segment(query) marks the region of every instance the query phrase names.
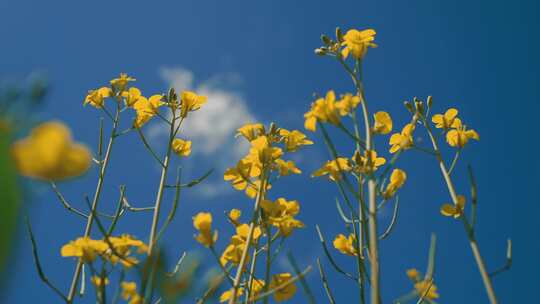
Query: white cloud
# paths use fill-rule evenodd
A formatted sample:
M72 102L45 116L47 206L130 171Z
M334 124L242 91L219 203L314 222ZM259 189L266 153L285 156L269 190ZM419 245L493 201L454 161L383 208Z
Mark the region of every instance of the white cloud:
M191 71L178 67L172 68L162 68L160 74L164 81L178 92L185 90L191 90L208 97L208 102L199 110L190 114L181 127L181 137L193 141L192 155L203 159L214 167L215 171L212 178L197 186L200 193L207 196L215 196L221 194L229 189L222 179L221 175L227 167L232 166L247 152L248 143L241 139L234 138L237 129L245 123L257 121L255 117L249 110L243 97L238 92L225 88L231 84L238 84L241 79L237 74L216 75L195 86L194 76ZM155 140L165 139L169 131L165 124L154 124L148 131L148 136Z

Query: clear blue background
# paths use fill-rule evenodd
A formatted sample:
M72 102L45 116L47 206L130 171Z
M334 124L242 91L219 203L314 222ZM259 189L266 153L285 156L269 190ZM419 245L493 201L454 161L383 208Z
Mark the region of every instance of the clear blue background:
M68 123L79 140L96 145L98 111L80 106L86 91L102 84L122 71L138 77L139 86L147 91L163 91L167 89L158 72L162 66L181 66L192 70L197 78L205 79L216 73L237 73L244 80L240 88L251 110L263 121L274 120L290 128L300 128L313 93L334 89L341 92L354 90L346 76L332 59L315 57L312 50L320 45L319 33L333 34L335 26L376 29L379 48L369 51L365 68L367 97L372 110L388 109L398 127L409 119L401 102L416 96L434 95L435 109L441 112L451 105L459 108L465 121L480 133L482 140L467 147L459 169L455 172L460 192L468 193L465 166L468 162L474 166L479 186L479 214L477 236L489 270L503 265L507 236L514 240L514 262L512 270L495 278L494 285L501 303L535 302L540 268L537 234L539 228L537 132L539 63L538 5L535 1L154 1L0 1L0 69L2 76L23 76L37 69L45 71L53 87L42 118L58 118ZM438 206L449 198L434 160L412 151L404 155L400 164L409 174L407 185L401 192L401 210L395 232L381 244L383 299L387 303L410 290L411 285L404 273L407 268L425 269L430 232L438 235L436 282L441 294L440 303L487 303L485 292L461 225L439 215ZM333 201L338 191L325 180L311 180L304 174L275 189L273 193L300 200L302 208L301 218L309 225L287 242L302 266L314 265L314 258L322 255L313 224L318 222L329 239L343 231ZM44 267L49 277L58 285L67 289L75 263L59 256L60 245L82 233L83 225L79 218L65 212L46 186L39 188L27 210L34 226ZM113 152L113 163L102 202L110 210L115 205L118 185L127 184L129 196L141 204L152 201L159 175L133 134ZM249 208L250 202L240 193L210 200L201 200L192 190L184 196L178 216L166 236L171 256L181 250L196 248L209 264L215 262L192 239L191 215L202 210L211 210L219 217L221 211L240 206ZM6 290L0 296L1 303L56 303L59 299L37 278L27 236L21 232ZM339 304L353 302L357 294L354 284L336 274L325 264ZM80 193L92 193L94 177L90 174L82 179L62 186L63 191L78 207L85 207ZM145 238L150 216L137 214L120 226ZM326 154L320 135L313 135L318 146L301 151L304 159L324 159ZM317 272L309 274L309 282L321 303L326 302ZM208 162L201 162L192 173L194 177L213 166ZM354 260L336 255L340 263L354 270ZM306 161L303 170L309 174L317 166ZM353 150L342 142L344 154ZM303 303L298 294L293 303ZM225 227L220 218L215 225ZM222 242L228 233L223 231Z

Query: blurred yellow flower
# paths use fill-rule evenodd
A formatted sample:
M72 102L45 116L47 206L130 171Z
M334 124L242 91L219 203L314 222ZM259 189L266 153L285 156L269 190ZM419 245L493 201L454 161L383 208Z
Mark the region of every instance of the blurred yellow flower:
M253 199L257 196L261 182L260 180L255 180L255 181L248 184L245 190L246 195L250 198ZM271 184L267 183L266 186L266 190L272 189L271 188Z
M181 94L181 111L180 116L183 118L187 117L188 112L196 111L196 110L200 109L201 106L207 102L207 97L198 95L196 93L189 91L183 91Z
M241 216L242 213L241 210L237 209L231 209L228 214L228 217L231 222L236 226L240 225L239 221L238 221Z
M433 115L432 120L432 122L436 124L436 128L448 129L451 128L457 128L460 124L461 126L461 122L459 118L457 118L458 112L458 110L454 108L450 108L443 114L437 114Z
M338 234L334 240L333 242L333 246L339 251L344 254L352 256L357 256L358 254L355 243L356 243L356 239L354 235L350 233L349 237L346 237L346 236L342 234Z
M126 91L122 92L122 97L124 97L125 101L127 107L131 107L142 97L143 97L140 90L138 88L132 87Z
M172 143L172 148L175 153L179 156L189 156L191 153L191 149L192 143L191 141L187 141L177 138L175 138Z
M135 81L137 80L129 76L125 73L121 73L119 77L111 80L110 83L114 90L118 92L124 91L125 90L128 83L131 82Z
M211 229L212 219L212 214L205 212L201 212L197 214L197 215L193 217L193 226L200 232L195 238L197 241L206 247L212 246L217 240L218 235L216 230L212 233Z
M99 287L107 285L110 283L109 278L105 277L103 280L101 277L97 276L92 276L90 280L91 282L94 286Z
M163 96L161 95L154 95L149 98L141 97L137 100L133 106L136 112L136 119L133 127L139 128L143 126L147 122L158 113L159 108L166 103L162 102Z
M388 184L386 189L383 194L383 197L386 199L390 198L395 195L395 194L399 188L401 188L404 184L406 180L407 176L405 172L403 170L399 169L394 169L391 175L389 184Z
M390 153L394 153L400 150L405 150L413 146L413 137L412 135L415 128L414 124L408 123L410 124L405 125L401 132L402 133L394 133L390 138L389 143L391 146Z
M253 168L253 165L249 162L245 160L240 160L234 168L229 168L225 171L224 176L224 181L230 181L233 187L237 190L243 190L247 187L249 179L256 176L260 175L260 170Z
M414 284L414 287L419 297L423 297L425 299L431 300L439 298L439 294L437 292L437 286L430 280L424 280L418 282Z
M406 270L406 273L410 280L414 281L415 282L419 280L420 279L420 275L417 269L413 268Z
M381 157L378 157L376 150L365 150L363 155L357 150L353 156L353 160L355 164L355 169L354 167L355 172L363 173L364 174L368 174L372 173L377 170L377 168L385 164L386 162L385 158Z
M45 180L61 180L76 177L81 175L87 171L91 164L91 154L86 146L73 142L70 131L67 126L60 122L56 121L51 121L40 124L31 131L29 136L14 143L11 148L11 155L20 174L29 177Z
M279 302L285 301L291 299L295 295L297 288L294 282L290 282L293 278L290 273L281 273L273 276L268 289L273 290L279 287L274 294L274 301Z
M292 160L286 161L285 161L281 159L277 159L275 162L277 166L280 175L282 176L286 176L290 174L290 173L299 174L301 173L301 170L297 168L295 164Z
M307 130L312 131L316 131L316 125L317 121L322 122L328 122L337 125L340 123L339 111L335 103L336 97L334 91L330 90L326 94L325 98L321 98L317 99L314 103L312 103L310 111L304 114L305 122L304 126Z
M344 95L343 95L340 100L335 103L336 108L338 109L339 113L341 116L345 116L351 114L361 101L359 96L357 95L353 95L349 93L348 93Z
M285 146L285 150L289 152L294 152L298 150L298 148L304 145L312 145L313 143L311 140L307 139L307 136L301 132L297 130L289 131L285 129L280 129L279 135L282 136Z
M143 297L138 294L137 290L137 286L135 282L122 282L121 285L122 292L121 293L121 297L125 300L130 300L128 304L142 304L143 302Z
M463 148L468 142L471 139L479 140L479 134L474 130L467 130L466 127L462 125L460 121L456 121L454 124L456 128L451 130L446 134L446 139L449 145L453 147Z
M316 177L325 175L329 174L329 179L336 181L341 179L341 175L343 172L347 172L352 169L347 158L339 157L335 160L327 161L324 166L319 169L312 174L312 177Z
M457 218L458 218L463 215L466 201L465 197L462 195L458 195L457 197L457 201L458 201L456 205L447 203L442 205L440 211L442 215Z
M288 202L285 198L279 198L274 202L267 200L263 200L261 203L261 207L264 211L265 216L269 224L270 224L276 227L280 230L281 235L288 237L292 233L295 228L304 228L304 223L294 218L300 211L300 207L297 201L293 200Z
M222 293L219 299L220 303L228 302L231 298L233 293L233 288L230 289ZM241 297L244 293L244 289L241 287L237 289L237 297Z
M376 133L385 135L391 132L393 127L393 123L391 118L389 114L387 112L383 111L379 111L374 114L374 118L375 122L373 127L373 131Z
M107 244L103 241L99 240L94 240L88 237L80 237L75 240L68 243L61 248L61 257L76 257L80 258L84 262L93 262L97 256L102 254L106 252L109 248Z
M112 90L108 87L103 87L96 90L93 90L89 91L83 103L83 105L85 105L89 104L97 108L103 108L105 99L111 96L112 96Z
M341 54L342 54L343 58L347 58L350 53L355 59L362 59L365 55L367 51L368 47L377 47L377 45L373 42L375 38L376 32L372 29L368 29L360 31L355 29L350 29L343 37L344 41L342 44L344 47Z
M245 137L248 141L251 141L264 134L265 130L263 125L259 123L254 123L256 124L246 124L238 129L237 128L237 132L238 132L236 136L240 135Z

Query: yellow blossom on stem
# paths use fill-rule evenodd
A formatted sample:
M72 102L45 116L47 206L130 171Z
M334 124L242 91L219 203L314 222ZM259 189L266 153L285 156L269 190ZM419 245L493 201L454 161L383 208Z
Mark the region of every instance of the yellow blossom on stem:
M301 132L297 130L289 131L285 129L280 129L279 133L282 137L285 144L285 150L289 152L293 152L297 151L299 147L306 145L312 145L313 141L309 140L306 135Z
M233 288L230 289L222 293L219 299L220 303L223 303L229 301L232 296L233 292ZM244 293L244 289L241 287L239 287L236 293L237 297L241 297Z
M462 195L458 195L457 197L457 201L458 201L456 205L447 203L442 205L440 211L442 215L451 217L458 218L463 215L466 201L465 197Z
M419 280L420 279L420 275L417 269L413 268L406 270L406 273L410 280L414 281L415 282Z
M197 241L206 247L212 246L217 240L218 235L216 230L212 233L211 229L212 219L212 214L205 212L199 212L193 219L193 226L200 232L195 238Z
M92 276L90 280L91 282L94 286L99 287L107 285L110 283L109 278L105 277L103 280L101 277L97 276Z
M367 52L368 47L377 47L377 45L373 42L375 38L376 32L372 29L361 30L351 29L343 36L344 41L342 42L342 46L345 46L341 53L342 57L346 59L350 53L355 59L362 59Z
M241 216L242 213L241 210L237 209L231 209L228 214L228 217L232 224L236 226L240 225L239 221L238 221Z
M247 186L250 178L253 177L259 176L261 172L258 168L253 166L249 161L244 160L240 160L234 168L229 168L225 171L224 176L224 181L230 181L233 187L237 190L244 190Z
M353 95L349 93L343 95L340 100L335 103L336 108L338 109L339 113L341 116L345 116L351 114L356 108L361 101L359 96L357 95Z
M383 111L379 111L374 114L374 120L375 122L373 127L373 131L376 133L385 135L391 132L393 127L393 123L391 117L388 113Z
M479 134L474 130L467 130L465 126L459 121L455 124L456 128L449 131L446 135L446 139L449 145L453 147L463 148L468 142L471 139L479 140Z
M290 174L290 173L299 174L301 173L301 170L297 168L295 164L292 160L286 161L282 159L277 159L275 162L277 166L280 175L282 176L286 176Z
M378 157L376 150L365 150L363 155L357 150L353 156L353 160L355 164L354 170L359 173L368 174L375 172L377 168L385 164L386 162L385 158L381 157Z
M93 262L96 258L98 256L104 253L109 248L107 244L103 241L90 239L89 237L80 237L74 241L70 241L68 244L64 245L61 249L61 257L76 257L80 258L84 262Z
M196 111L196 110L200 109L201 106L207 102L207 97L205 96L197 95L196 93L189 91L183 91L181 94L181 111L180 116L183 118L187 117L188 112Z
M280 302L285 301L290 299L296 294L297 288L293 281L287 285L287 282L291 281L293 277L290 273L281 273L273 276L268 289L273 290L278 288L273 295L275 301Z
M139 128L141 127L158 113L159 107L165 104L162 100L164 96L160 95L154 95L149 98L141 97L137 100L133 106L136 112L136 119L133 127Z
M414 287L419 297L423 297L424 299L431 300L439 298L439 294L437 292L437 286L430 280L424 280L418 282L414 284Z
M68 127L62 123L57 121L51 121L40 124L33 129L28 137L15 142L11 147L11 155L20 174L29 177L44 180L57 181L80 176L88 170L91 164L91 154L86 146L73 142L71 137L71 133Z
M135 282L122 282L121 285L122 292L121 293L121 297L125 300L130 300L128 304L142 304L143 302L143 297L138 294L137 290L137 286Z
M274 161L283 155L283 152L281 148L271 146L270 142L267 136L260 136L251 142L251 148L249 154L246 159L252 162L255 166L259 166L262 171L262 167Z
M265 130L263 125L259 123L254 123L256 124L246 124L238 129L237 130L237 136L243 136L249 141L251 141L264 134Z
M404 127L400 133L394 133L390 138L389 143L391 146L390 153L394 153L400 150L405 150L413 146L413 137L412 135L415 128L414 124L409 123Z
M172 143L172 148L175 153L179 156L189 156L191 153L191 149L192 143L191 141L187 141L177 138L175 138Z
M288 202L285 198L279 198L274 202L269 200L265 200L261 201L261 207L264 211L265 218L267 219L268 223L278 228L282 236L288 237L292 233L295 228L304 228L304 223L294 218L300 211L300 207L297 201L293 200Z
M433 123L435 123L435 127L444 129L457 128L460 124L461 126L461 122L459 118L457 118L458 112L458 110L454 108L450 108L443 114L437 114L433 115L432 120Z
M399 169L394 169L390 177L390 181L386 189L383 194L383 197L386 199L390 198L395 195L395 194L399 188L401 188L404 184L406 180L407 176L405 172L403 170Z
M347 158L340 157L334 160L327 161L324 166L319 169L312 174L312 177L316 177L325 175L329 175L329 178L334 181L340 180L342 172L347 172L352 169Z
M127 107L133 107L136 102L142 97L143 97L141 92L138 88L132 87L126 91L122 92L122 97L124 97L125 103Z
M340 124L340 119L339 110L336 106L335 102L336 98L334 91L330 90L326 94L325 98L321 98L317 99L314 103L312 103L310 111L304 114L305 122L304 126L307 130L312 131L316 131L316 125L317 121L322 122L328 122L336 125Z
M112 90L108 87L103 87L96 90L93 90L89 91L83 103L83 105L85 105L89 104L97 108L103 108L105 99L111 96L112 96Z
M119 91L123 91L125 90L128 83L131 82L135 81L137 80L129 76L125 73L121 73L119 77L111 80L110 83L114 90L118 92Z
M232 237L234 238L236 237L243 241L246 241L248 237L249 231L249 225L247 224L242 224L236 227L236 235ZM252 239L252 243L255 244L258 240L262 234L262 229L258 226L256 226L253 231Z
M342 234L338 234L334 240L333 242L333 246L339 251L344 254L352 256L357 256L358 252L355 245L356 241L355 235L351 234L347 237L346 236Z
M248 184L245 190L246 195L250 198L253 199L257 196L261 181L259 180L257 180ZM271 184L267 184L266 187L267 191L269 189L271 189Z

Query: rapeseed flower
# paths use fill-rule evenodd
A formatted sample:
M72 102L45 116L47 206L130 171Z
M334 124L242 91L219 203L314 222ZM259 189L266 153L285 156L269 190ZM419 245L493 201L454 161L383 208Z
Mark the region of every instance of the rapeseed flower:
M457 119L458 111L458 110L454 108L450 108L443 114L437 114L433 115L432 120L433 124L434 122L436 128L441 128L445 130L452 128L457 128L460 124L461 126L461 121L458 117Z
M317 170L312 174L312 177L316 177L326 175L328 175L330 180L336 181L341 179L341 175L343 172L347 172L352 169L347 158L339 157L337 159L326 162L324 166Z
M237 132L238 132L236 136L243 136L249 141L251 141L262 135L264 135L265 131L263 124L257 123L253 124L246 124L238 129L237 128Z
M298 150L301 146L308 145L312 145L313 141L309 140L306 135L301 132L297 130L289 131L285 129L280 129L279 133L282 137L283 141L285 145L285 150L288 152L294 152Z
M347 31L343 38L342 46L344 46L341 55L346 59L350 53L355 59L362 59L367 52L368 47L377 47L377 45L373 42L375 38L376 32L372 29L360 30L352 29Z
M449 145L453 147L463 148L468 142L471 139L479 140L479 134L474 130L467 130L465 126L459 121L455 125L455 129L450 130L446 135L446 139Z
M449 204L447 203L442 205L440 211L442 215L457 218L458 218L463 215L466 201L465 197L462 195L458 195L457 198L457 204Z
M399 169L394 169L390 177L390 181L386 188L382 196L386 199L390 198L395 195L395 194L399 188L401 188L404 184L407 178L406 174L403 170Z
M405 125L400 133L394 133L390 138L389 143L391 146L390 153L394 153L400 150L405 150L413 146L413 137L412 135L415 128L414 124L408 123L410 124Z
M346 236L342 234L338 234L334 240L333 242L333 246L339 251L344 254L352 256L357 256L358 254L355 243L356 243L356 239L354 235L350 234L347 238Z
M191 149L192 143L191 141L187 141L177 138L175 138L172 143L172 148L175 153L179 156L183 156L188 157L191 153Z
M196 93L189 91L183 91L181 94L181 111L180 116L183 118L187 117L188 113L200 109L201 106L207 102L207 97L205 96L197 95Z
M193 219L193 226L198 230L199 234L194 238L205 247L211 246L217 241L218 235L216 230L212 233L211 229L212 219L212 214L205 212L199 212Z
M96 108L103 108L105 99L109 97L113 94L111 89L108 87L103 87L96 90L90 90L84 100L83 105L85 105L89 104Z
M325 98L321 98L317 99L314 103L312 103L310 111L304 114L305 122L304 126L307 130L312 131L316 131L316 122L328 122L332 124L336 125L340 124L340 119L339 110L336 106L336 97L334 91L330 90L326 94Z
M290 273L281 273L273 276L269 286L269 290L273 290L278 288L273 295L275 301L280 302L285 301L290 299L296 294L297 288L295 284L291 281L293 277ZM283 284L284 286L280 288ZM288 285L287 282L290 282Z
M61 248L61 257L76 257L80 258L84 262L93 262L97 256L104 254L108 250L109 246L104 241L100 240L94 240L88 237L80 237L75 240L68 243Z
M356 172L364 174L369 174L375 172L378 168L386 163L386 159L382 157L378 157L376 150L365 150L363 155L357 150L353 156L353 160L355 165L353 169Z
M374 120L375 122L373 127L373 131L376 133L385 135L392 131L393 125L392 119L388 113L384 111L379 111L374 114Z

